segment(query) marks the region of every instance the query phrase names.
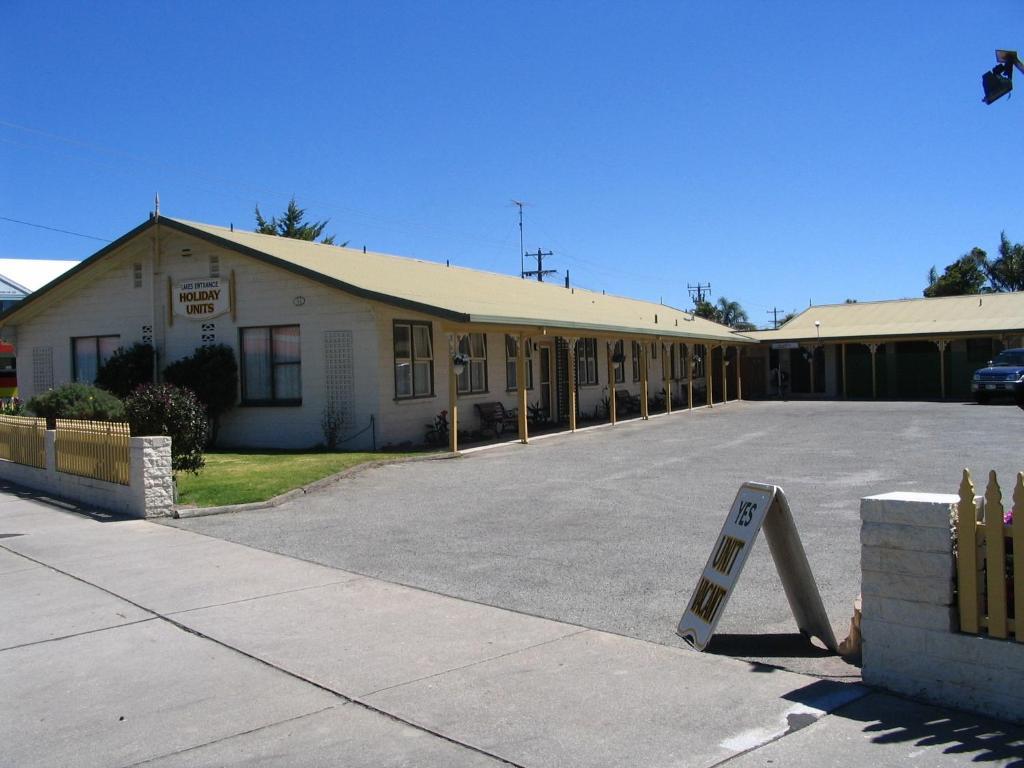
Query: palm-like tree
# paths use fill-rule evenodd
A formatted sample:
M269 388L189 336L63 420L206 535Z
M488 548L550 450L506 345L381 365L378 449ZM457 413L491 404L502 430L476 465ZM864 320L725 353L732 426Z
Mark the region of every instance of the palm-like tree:
M725 297L719 297L715 305L717 320L722 324L735 328L744 329L749 329L753 327L749 321L749 316L738 302L729 300Z

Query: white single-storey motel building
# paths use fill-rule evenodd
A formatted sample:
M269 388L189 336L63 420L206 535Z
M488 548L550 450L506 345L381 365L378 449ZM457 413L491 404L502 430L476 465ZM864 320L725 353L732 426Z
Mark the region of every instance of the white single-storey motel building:
M424 442L427 428L445 410L452 425L450 447L456 450L458 433L501 431L526 440L532 427L556 423L575 430L579 418L609 420L718 402L742 396L741 352L757 342L728 328L668 306L442 264L154 216L0 316L0 336L16 345L19 392L24 399L69 381L92 382L99 366L118 348L144 341L156 349L159 370L203 345L226 344L234 349L240 368L239 404L222 419L219 443L233 446L301 448L323 443L325 414L341 417L341 448L358 449Z

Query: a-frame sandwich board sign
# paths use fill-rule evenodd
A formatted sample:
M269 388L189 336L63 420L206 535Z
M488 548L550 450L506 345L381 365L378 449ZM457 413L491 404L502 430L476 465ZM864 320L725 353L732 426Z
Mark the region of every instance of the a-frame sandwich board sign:
M759 532L763 526L770 550L799 630L806 637L818 637L830 651L838 652L838 646L796 528L785 493L779 486L748 482L741 486L689 603L678 625L677 633L699 650L704 650L712 636Z

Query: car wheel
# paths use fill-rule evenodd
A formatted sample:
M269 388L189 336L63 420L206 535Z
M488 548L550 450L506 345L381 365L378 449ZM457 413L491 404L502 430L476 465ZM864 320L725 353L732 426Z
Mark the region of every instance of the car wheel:
M974 397L975 401L979 404L984 404L988 403L989 399L989 394L982 392L977 392Z

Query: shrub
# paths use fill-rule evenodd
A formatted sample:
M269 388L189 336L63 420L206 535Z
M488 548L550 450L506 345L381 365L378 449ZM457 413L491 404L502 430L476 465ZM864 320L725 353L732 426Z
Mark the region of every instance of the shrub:
M5 415L20 416L25 414L25 403L20 398L16 397L0 399L0 414Z
M210 444L216 443L220 417L236 403L238 388L238 368L232 348L221 344L197 348L194 353L171 364L164 371L164 379L169 383L192 390L204 407L211 426Z
M124 405L121 400L103 389L80 383L69 383L47 391L30 399L26 405L28 410L38 416L46 418L48 428L54 429L56 419L77 419L107 421L119 421L124 419L125 414Z
M167 384L150 384L141 386L126 398L124 406L133 436L167 435L172 439L171 450L173 470L196 473L204 466L203 450L208 430L208 422L201 404L190 390Z
M342 416L332 404L328 404L323 413L321 421L321 426L323 431L326 448L331 451L336 450L340 440L341 431L343 426L343 420Z
M128 348L118 348L108 360L101 365L97 372L95 384L121 398L125 397L137 387L153 381L154 350L150 344L136 343Z

